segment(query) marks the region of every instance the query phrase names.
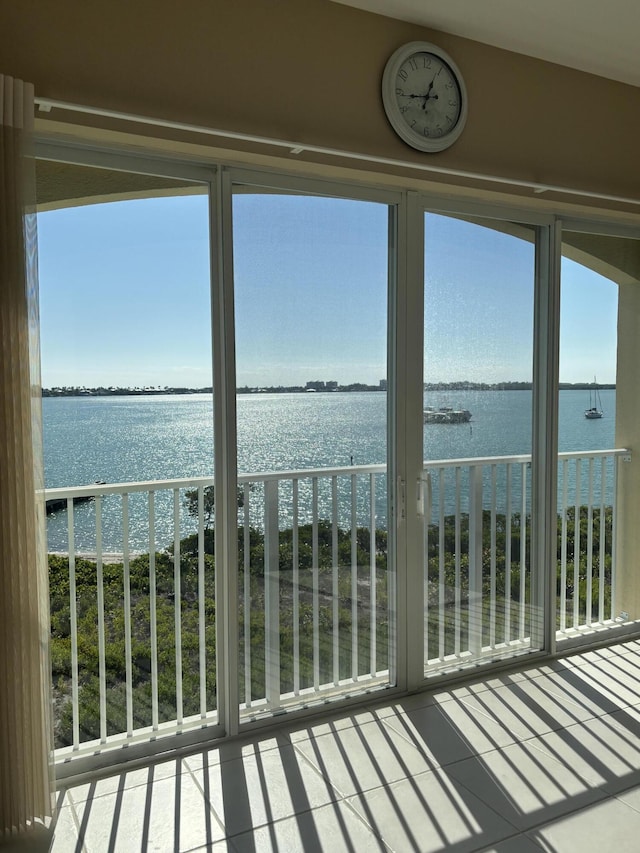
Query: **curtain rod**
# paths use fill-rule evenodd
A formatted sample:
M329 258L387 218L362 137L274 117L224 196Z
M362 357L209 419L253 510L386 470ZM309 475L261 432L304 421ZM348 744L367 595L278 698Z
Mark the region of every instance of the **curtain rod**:
M632 198L588 191L548 184L544 184L434 165L417 163L308 144L185 123L116 111L45 98L34 97L40 112L49 113L52 109L56 109L192 133L288 149L290 154L297 155L306 152L397 168L412 169L432 174L528 189L535 194L550 192L590 199L639 206L640 198Z

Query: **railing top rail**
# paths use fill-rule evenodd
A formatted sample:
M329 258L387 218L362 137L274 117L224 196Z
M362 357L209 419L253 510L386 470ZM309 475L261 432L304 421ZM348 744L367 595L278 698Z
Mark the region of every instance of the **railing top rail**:
M387 468L386 464L374 464L370 465L356 465L331 468L303 469L272 472L262 472L238 474L238 484L245 483L267 481L275 479L281 480L304 479L316 477L349 476L355 474L381 474L386 472Z
M45 489L45 497L49 499L105 495L166 490L178 488L196 488L200 486L206 487L214 485L214 476L172 479L100 484L96 483L80 486L49 488ZM387 465L383 464L358 465L329 468L301 469L285 471L244 473L237 476L238 485L276 480L310 479L316 477L346 476L385 473Z
M559 459L580 458L590 458L588 457L599 458L605 456L611 456L615 457L631 455L631 450L626 448L619 448L615 449L582 451L562 452L558 454Z
M483 457L473 457L453 459L424 460L424 469L452 467L470 467L499 464L522 464L531 462L532 458L531 454L517 454L512 455ZM558 460L574 458L587 458L616 457L631 454L630 450L623 448L613 449L574 451L562 452L558 453Z
M527 455L515 455L488 457L474 457L450 459L430 460L425 460L423 464L424 471L435 468L476 467L492 464L523 464L531 461L531 454Z
M174 489L206 487L214 485L214 476L101 484L97 483L70 487L49 488L44 491L45 499L60 498L58 499L92 496L102 496ZM239 485L258 482L298 480L320 477L347 476L386 473L386 464L375 464L269 472L239 473L237 480ZM432 460L426 460L422 466L425 471L440 468L469 467L504 464L525 464L531 461L530 455L518 455ZM629 449L620 448L616 449L562 452L558 454L558 459L616 457L630 454Z
M103 496L136 492L146 492L177 488L196 488L201 485L206 487L214 484L214 478L211 476L169 480L136 481L120 483L92 484L70 487L47 488L44 492L46 499L57 498L96 496Z

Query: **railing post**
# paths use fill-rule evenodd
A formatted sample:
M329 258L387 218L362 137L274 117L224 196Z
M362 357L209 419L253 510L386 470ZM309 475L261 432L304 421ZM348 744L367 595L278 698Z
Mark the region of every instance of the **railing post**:
M252 700L252 667L251 634L252 607L251 588L251 540L250 517L250 491L249 484L245 483L243 487L244 491L243 524L243 628L244 650L243 658L244 662L244 703L246 708L250 708Z
M68 533L69 598L70 602L70 629L71 651L72 698L73 720L72 726L73 732L73 747L75 751L79 748L79 694L78 649L77 608L76 583L76 569L74 523L74 511L73 498L67 499Z
M280 702L280 642L279 609L279 536L278 513L278 478L265 481L264 552L265 616L265 680L266 698L269 705L278 706Z
M483 544L482 467L477 465L471 465L469 472L469 592L468 615L469 650L475 660L480 656L482 649L483 621L482 592L483 560L482 548Z

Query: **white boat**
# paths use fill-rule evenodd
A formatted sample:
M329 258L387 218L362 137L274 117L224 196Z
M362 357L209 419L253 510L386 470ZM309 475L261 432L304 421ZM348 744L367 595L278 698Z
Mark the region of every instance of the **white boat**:
M603 417L603 413L601 401L595 378L594 376L594 382L592 387L589 392L589 408L584 413L586 419L599 419Z
M456 410L451 407L442 407L438 409L428 407L423 410L423 418L425 424L451 424L468 423L471 419L472 415L470 411L465 409Z

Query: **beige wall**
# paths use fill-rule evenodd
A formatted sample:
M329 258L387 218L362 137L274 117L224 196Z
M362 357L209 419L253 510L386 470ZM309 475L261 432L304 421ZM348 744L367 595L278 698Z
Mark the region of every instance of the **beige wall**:
M626 284L635 284L640 281L640 240L593 234L563 231L563 255L591 269L619 285Z
M640 552L640 525L638 521L640 509L640 392L638 386L638 365L640 361L640 288L637 283L626 283L619 286L618 323L618 353L616 401L616 446L629 448L633 451L631 461L620 463L617 496L618 526L616 563L619 568L616 592L616 611L629 613L631 619L640 619L640 576L638 556Z
M0 71L34 82L39 96L392 158L587 190L640 198L640 179L634 141L640 136L640 90L579 72L321 0L153 0L112 0L102 3L79 0L0 0ZM435 155L416 152L397 139L388 124L381 105L380 82L385 61L397 46L414 39L432 40L450 52L463 73L469 93L469 117L465 132L452 149Z

